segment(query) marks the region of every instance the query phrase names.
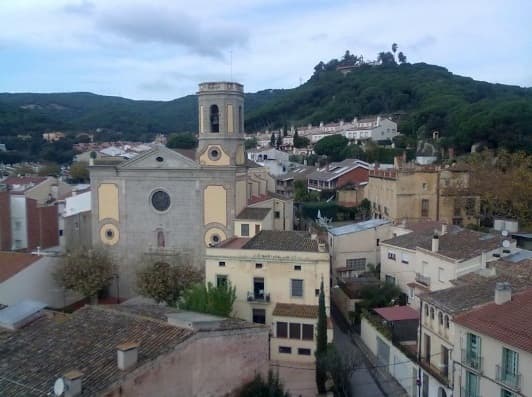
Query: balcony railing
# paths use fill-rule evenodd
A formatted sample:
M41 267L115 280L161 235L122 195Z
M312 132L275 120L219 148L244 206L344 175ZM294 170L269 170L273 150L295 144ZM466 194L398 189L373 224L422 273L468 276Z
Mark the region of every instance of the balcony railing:
M417 282L428 287L430 287L431 279L429 276L424 276L424 275L420 273L416 273L416 277L415 278L416 282Z
M247 301L249 302L264 303L269 303L270 301L270 295L269 293L259 292L248 291L247 297Z
M521 373L513 373L508 371L502 366L496 364L496 380L511 388L515 390L521 390Z
M477 354L473 354L465 349L462 349L461 361L463 365L464 365L478 372L481 372L482 370L483 361L483 357Z
M437 366L433 364L426 358L421 358L420 364L422 368L423 368L442 384L449 385L450 381L449 376L449 366Z
M481 397L481 396L477 390L471 390L466 387L463 387L462 390L461 396L466 397Z

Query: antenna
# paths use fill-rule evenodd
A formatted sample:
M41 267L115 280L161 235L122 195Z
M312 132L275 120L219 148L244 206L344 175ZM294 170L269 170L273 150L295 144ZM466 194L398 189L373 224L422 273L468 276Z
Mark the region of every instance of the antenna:
M54 395L56 396L60 396L64 393L65 389L65 384L62 377L60 377L55 381L54 386Z
M232 74L232 48L230 51L230 79L231 83L233 81Z
M504 240L502 244L504 248L509 248L510 246L510 241L506 240Z

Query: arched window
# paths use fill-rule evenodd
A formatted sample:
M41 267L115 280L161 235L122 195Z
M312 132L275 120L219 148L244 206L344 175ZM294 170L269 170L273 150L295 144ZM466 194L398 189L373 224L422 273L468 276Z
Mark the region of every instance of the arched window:
M442 327L443 325L443 316L442 312L438 312L438 317L439 323Z
M447 397L446 392L442 387L439 387L438 392L438 397Z
M165 246L165 236L163 231L162 230L158 230L157 233L157 247L160 248L164 248Z
M448 315L445 315L445 328L449 329L449 319Z
M212 105L210 108L210 127L211 125L210 131L213 133L218 133L219 131L219 109L217 105Z
M435 312L433 307L431 307L430 310L430 316L433 321L435 317Z
M425 317L428 317L429 313L429 307L426 303L424 307L425 311Z

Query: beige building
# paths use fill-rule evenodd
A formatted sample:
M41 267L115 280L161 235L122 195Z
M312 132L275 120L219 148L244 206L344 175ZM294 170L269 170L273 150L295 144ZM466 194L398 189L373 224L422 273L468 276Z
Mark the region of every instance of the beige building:
M432 166L397 165L394 169L386 170L375 169L370 171L367 189L367 197L371 204L374 217L388 219L395 221L406 219L415 220L433 220L461 226L478 223L479 201L478 197L467 194L470 176L468 171L457 167L452 167L443 169Z
M380 263L380 242L393 237L390 220L373 219L367 221L345 225L328 229L328 240L331 259L333 277L344 281L356 277L367 270L369 265L375 266Z
M404 293L408 294L409 303L415 307L419 307L419 302L416 296L422 293L441 290L453 286L452 281L466 274L486 269L490 262L509 255L517 251L515 241L497 235L487 234L451 226L442 225L440 230L435 231L425 228L418 232L414 232L395 237L381 243L381 280L390 282L399 286Z
M234 238L216 247L206 249L206 282L216 285L229 282L236 287L237 298L234 307L234 316L256 323L266 324L272 327L270 348L271 360L314 362L319 289L322 279L324 284L327 312L329 316L329 257L325 245L313 239L305 233L289 231L264 231L257 234L252 238ZM332 329L329 330L329 340L332 340Z

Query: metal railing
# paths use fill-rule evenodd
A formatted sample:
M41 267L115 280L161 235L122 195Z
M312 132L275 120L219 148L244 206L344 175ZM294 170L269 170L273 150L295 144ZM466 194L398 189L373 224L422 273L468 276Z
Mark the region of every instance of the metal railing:
M431 278L420 273L416 273L415 279L416 281L417 282L426 286L430 286L431 280Z
M462 349L461 359L461 363L466 366L470 368L479 372L483 371L482 370L483 361L483 357L477 354L473 354L469 351L465 349Z
M247 296L247 301L250 302L269 303L270 301L270 295L269 293L248 291Z
M515 390L520 390L521 386L521 374L517 373L509 372L505 367L500 365L496 365L496 380Z

